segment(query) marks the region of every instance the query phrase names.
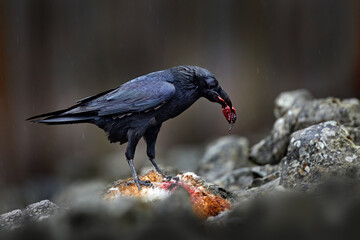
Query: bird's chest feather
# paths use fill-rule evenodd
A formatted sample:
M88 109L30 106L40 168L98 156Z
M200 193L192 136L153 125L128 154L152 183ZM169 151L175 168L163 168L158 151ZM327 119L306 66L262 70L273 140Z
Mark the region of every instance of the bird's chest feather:
M199 99L199 97L197 96L188 96L184 97L178 97L167 102L163 107L158 110L155 116L158 121L161 122L168 120L168 119L176 117L190 107L195 101Z

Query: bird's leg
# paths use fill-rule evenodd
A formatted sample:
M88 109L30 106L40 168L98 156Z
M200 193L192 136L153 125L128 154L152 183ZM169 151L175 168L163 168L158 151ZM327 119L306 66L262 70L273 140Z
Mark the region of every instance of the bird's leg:
M141 185L146 186L152 186L152 184L149 180L145 181L140 180L136 172L133 161L134 156L135 152L136 146L141 137L133 131L129 131L128 134L128 143L127 148L125 153L126 157L126 158L131 169L134 181L140 192L141 188Z
M161 125L150 128L149 128L144 135L144 138L147 144L147 156L148 156L150 161L153 165L158 173L162 175L162 177L169 181L174 178L172 177L164 174L164 173L160 167L158 165L155 159L155 145L158 133L160 129Z
M155 159L156 158L150 158L149 156L149 159L155 168L158 173L162 175L163 178L165 178L170 181L172 178L173 177L164 174L162 170L158 165Z
M149 156L149 159L155 168L158 173L162 175L162 177L166 179L168 181L175 180L177 183L179 180L179 178L177 177L173 177L169 175L164 174L164 173L160 167L158 165L155 159L156 158L150 158Z
M152 184L149 180L145 181L140 180L137 174L134 166L133 159L127 159L129 165L131 169L134 181L137 186L140 192L141 188L141 185L146 186L152 186Z

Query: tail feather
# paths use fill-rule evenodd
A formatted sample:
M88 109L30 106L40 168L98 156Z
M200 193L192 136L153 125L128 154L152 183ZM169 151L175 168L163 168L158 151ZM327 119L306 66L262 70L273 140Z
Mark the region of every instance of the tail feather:
M30 121L36 123L55 124L62 124L81 123L88 122L95 119L98 115L94 112L81 112L73 114L67 114L68 111L73 109L78 106L76 105L67 109L51 112L34 116L27 119L25 120Z
M42 119L32 120L29 121L36 123L42 123L52 125L66 124L79 123L83 123L88 122L94 119L94 116L60 116L56 117L56 116L54 117L50 117Z
M31 117L25 120L37 123L54 124L60 124L79 123L88 122L97 118L97 110L87 111L80 108L76 109L89 102L114 90L115 89L111 89L104 92L88 97L78 100L76 104L66 109L56 111L38 115Z
M60 110L52 112L47 113L34 116L27 119L26 120L28 121L37 122L39 121L35 119L38 119L48 117L54 117L64 113L70 110L71 108L68 109Z

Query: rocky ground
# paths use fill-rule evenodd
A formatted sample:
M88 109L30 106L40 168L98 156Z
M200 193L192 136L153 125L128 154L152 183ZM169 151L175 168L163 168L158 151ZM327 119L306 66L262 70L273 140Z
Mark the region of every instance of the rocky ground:
M16 210L0 215L0 239L12 238L19 239L34 237L40 239L136 239L153 237L167 239L215 239L229 235L238 237L265 238L318 238L341 239L356 233L356 227L360 214L360 183L360 102L356 99L341 100L336 98L314 99L306 89L283 93L276 99L274 112L277 119L270 134L251 148L247 139L243 137L229 136L221 138L208 146L195 175L184 173L179 175L180 182L172 182L173 187L159 179L153 181L157 183L152 191L157 188L168 192L160 198L156 198L145 201L143 196L128 196L130 184L124 181L116 182L106 187L100 183L95 183L73 186L50 201L46 200L30 205L22 210ZM225 201L222 208L213 212L212 199ZM195 208L206 208L210 211L209 215L199 215ZM185 185L193 183L185 178L191 175L196 179L196 185ZM195 206L194 196L202 203Z

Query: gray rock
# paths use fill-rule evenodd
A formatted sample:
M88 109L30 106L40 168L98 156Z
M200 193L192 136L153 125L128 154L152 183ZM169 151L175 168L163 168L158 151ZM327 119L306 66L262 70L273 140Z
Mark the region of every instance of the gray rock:
M160 164L162 163L167 165L184 172L188 171L192 171L193 172L197 170L199 166L199 159L201 159L204 153L202 149L203 148L199 146L185 145L181 145L179 146L173 147L166 152L166 155L164 160L160 159L158 159L158 163ZM151 164L147 166L152 166Z
M348 99L342 100L330 97L325 99L312 99L311 95L306 90L299 90L295 91L282 93L275 101L275 108L274 112L277 119L269 136L262 140L251 148L250 159L258 164L276 164L285 156L291 133L315 124L331 120L337 121L347 127L351 136L356 143L360 143L360 103L358 99Z
M280 178L275 178L277 179L272 180L261 186L249 189L237 191L232 192L237 195L237 198L239 202L251 200L256 198L260 196L263 196L271 194L277 194L275 193L282 191L280 192L286 191L280 184Z
M42 200L42 201L29 205L25 208L25 212L30 219L36 221L40 221L48 218L56 213L60 210L60 207L54 203L48 200Z
M264 178L274 174L280 171L280 166L278 165L273 165L267 164L269 165L258 166L252 167L251 170L256 177L257 178Z
M231 191L236 191L260 186L266 183L275 179L279 176L278 171L279 173L279 165L263 165L265 166L245 167L236 169L226 173L218 179L214 180L214 184L216 184L222 187Z
M281 118L277 119L270 134L266 138L262 140L251 148L250 159L256 163L261 165L270 164L274 164L278 163L285 154L287 146L289 142L289 138L297 121L297 117L301 109L293 109L295 110L290 110Z
M231 136L227 136L217 140L209 145L206 150L204 156L200 162L200 165L197 172L208 181L211 182L222 177L225 174L235 169L249 165L248 156L249 147L249 143L247 139L242 137Z
M280 93L280 94L275 100L274 114L277 119L281 117L289 110L295 107L301 106L305 104L307 102L314 99L313 98L313 97L308 90L304 89L300 89L298 90L292 91Z
M61 209L56 204L48 200L44 200L30 205L29 205L23 210L18 209L4 214L0 215L0 229L14 229L23 226L27 221L31 221L35 222L42 221L57 213Z
M106 183L100 180L93 180L90 181L75 182L69 185L69 186L58 193L53 197L53 200L58 203L69 208L75 209L82 209L84 208L90 210L99 206L102 201L102 197L101 194L103 190L106 185Z
M25 217L23 211L19 209L0 215L0 225L1 229L13 229L17 228L21 226L23 222Z
M250 167L246 167L242 168L236 169L226 173L218 179L214 180L214 184L216 184L222 187L231 191L237 191L235 190L245 189L253 182L254 178L253 173Z
M360 101L357 99L347 99L341 100L337 98L329 97L329 98L310 101L302 105L301 111L298 114L296 123L294 127L294 131L299 130L317 123L333 120L338 122L346 126L355 127L360 127Z
M296 132L292 134L286 157L282 161L280 180L280 184L287 188L299 189L307 191L315 188L317 185L335 178L358 179L360 176L360 147L354 144L349 135L348 131L345 127L334 121L330 121L321 123Z
M255 188L255 187L259 187L266 184L279 178L279 173L278 171L270 175L266 176L262 178L255 178L252 182L248 187L248 189Z

